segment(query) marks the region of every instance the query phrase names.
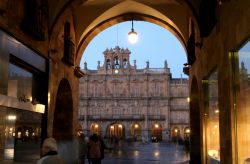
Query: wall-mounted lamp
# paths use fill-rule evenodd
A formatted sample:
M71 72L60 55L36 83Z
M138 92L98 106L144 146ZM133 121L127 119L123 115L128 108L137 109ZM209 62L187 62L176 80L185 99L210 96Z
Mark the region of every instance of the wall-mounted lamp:
M45 105L41 104L36 104L35 107L35 112L41 113L45 113Z
M75 67L74 72L74 73L77 78L80 78L84 76L84 72L81 71L80 67Z
M136 33L133 27L133 18L132 20L132 28L130 32L128 34L128 39L131 44L135 44L138 40L138 36L137 31Z
M185 63L182 65L184 65L183 69L183 73L189 76L189 73L190 65L187 64L189 63Z

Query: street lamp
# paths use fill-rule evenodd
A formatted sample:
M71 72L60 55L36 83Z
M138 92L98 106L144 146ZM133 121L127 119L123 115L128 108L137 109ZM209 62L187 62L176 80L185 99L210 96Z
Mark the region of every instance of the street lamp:
M157 124L155 124L155 128L159 128L159 125Z
M132 28L130 32L128 34L128 39L131 44L135 44L138 40L138 36L137 31L136 33L133 27L133 18L132 20Z

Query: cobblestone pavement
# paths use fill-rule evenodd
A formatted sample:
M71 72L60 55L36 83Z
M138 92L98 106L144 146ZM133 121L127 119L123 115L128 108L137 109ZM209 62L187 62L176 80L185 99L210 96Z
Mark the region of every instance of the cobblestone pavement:
M108 143L105 144L109 147L113 149L105 150L105 157L102 161L102 164L188 164L189 158L189 152L185 150L186 149L182 146L177 144L162 142L154 143L150 142L146 143L138 142L121 142L117 145L113 145ZM33 155L31 159L34 159L28 162L14 162L11 160L7 160L0 162L0 163L7 164L35 164L36 162L39 158L39 156L35 155ZM84 164L88 164L87 158ZM76 162L72 162L74 163L69 163L72 164L76 164ZM29 149L28 146L25 150Z
M110 152L106 152L104 160L103 159L102 164L187 164L189 160L189 152L185 150L185 148L181 145L162 142L154 143L146 143L136 142L134 143L125 143L115 146L115 148L111 151Z

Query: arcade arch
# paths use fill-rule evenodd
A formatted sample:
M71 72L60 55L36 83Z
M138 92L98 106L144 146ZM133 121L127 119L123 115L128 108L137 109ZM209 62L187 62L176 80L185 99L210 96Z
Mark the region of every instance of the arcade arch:
M101 135L101 129L102 129L101 125L97 123L93 123L92 125L91 123L90 130L90 135L94 134Z
M58 139L67 139L72 137L73 131L73 104L71 88L69 83L67 79L62 79L59 85L56 100L56 104L54 113L53 132L53 136Z
M113 123L109 125L108 128L108 137L111 138L123 139L125 136L125 126L123 124L119 123Z
M151 130L151 137L156 137L157 142L158 141L161 141L162 139L162 125L161 125L158 123L154 123L153 125L152 123Z
M133 123L131 126L131 135L133 138L137 138L142 136L142 129L141 124L137 123Z

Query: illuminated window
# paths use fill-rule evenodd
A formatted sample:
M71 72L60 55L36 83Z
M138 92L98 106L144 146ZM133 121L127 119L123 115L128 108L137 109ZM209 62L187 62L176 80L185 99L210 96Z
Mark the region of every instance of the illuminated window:
M220 142L219 135L220 137L219 128L219 115L218 96L218 81L217 72L213 72L210 76L208 80L204 80L203 83L206 89L206 93L207 99L206 110L204 114L205 118L206 134L205 138L207 146L207 160L209 164L211 160L221 161L220 160Z
M237 57L239 61L233 62L238 64L234 65L235 71L235 73L233 77L235 77L234 82L237 86L234 94L236 102L234 102L234 109L237 120L236 124L237 134L236 138L238 147L237 150L236 156L238 163L249 163L246 161L249 161L250 157L250 136L249 138L250 130L250 77L250 73L249 75L250 67L250 57L249 59L250 53L250 42L249 42L243 46L239 51L238 53L233 53L234 57L233 60L237 59Z
M24 69L19 67L16 65L10 63L9 66L9 70L8 89L8 96L15 97L21 99L21 101L32 101L32 90L33 74L29 72Z

